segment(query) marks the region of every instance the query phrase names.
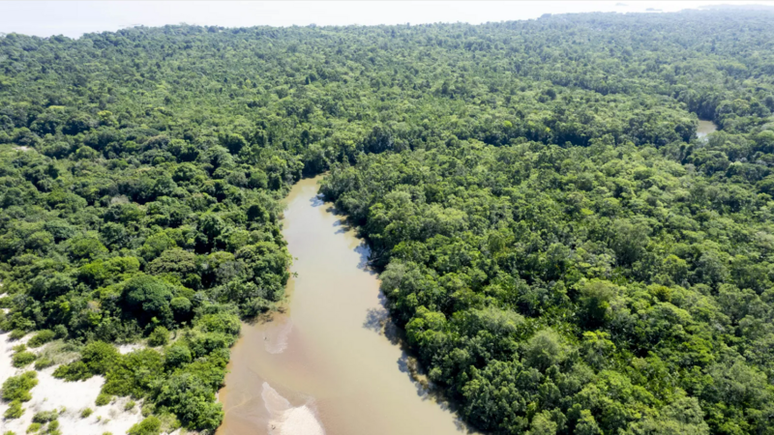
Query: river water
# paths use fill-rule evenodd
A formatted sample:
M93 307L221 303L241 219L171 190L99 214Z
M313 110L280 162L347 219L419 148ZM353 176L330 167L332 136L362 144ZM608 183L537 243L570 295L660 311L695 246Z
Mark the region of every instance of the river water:
M332 210L331 204L322 202L317 195L319 177L300 181L294 186L286 200L283 233L294 261L292 269L298 275L288 283L289 303L286 313L277 314L269 321L243 326L241 339L233 346L224 388L218 393L226 415L217 435L253 435L257 434L314 435L460 434L465 432L455 415L433 399L410 374L411 360L396 341L383 332L387 316L381 300L377 275L366 267L368 249Z
M717 130L717 126L714 122L705 120L699 120L699 125L697 129L697 137L702 138L706 137L709 133L713 133Z

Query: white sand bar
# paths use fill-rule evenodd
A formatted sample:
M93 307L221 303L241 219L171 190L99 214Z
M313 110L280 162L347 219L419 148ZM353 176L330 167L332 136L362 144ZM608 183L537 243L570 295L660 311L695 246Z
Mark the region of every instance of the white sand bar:
M32 400L23 404L24 413L20 419L0 420L1 432L12 431L19 435L25 434L35 412L65 409L59 416L60 430L63 435L100 435L106 432L116 435L125 434L131 426L143 420L140 410L141 405L139 401L131 411L124 411L124 407L130 398L118 398L108 405L97 407L95 401L105 380L100 376L95 376L85 381L69 382L54 378L52 374L56 367L49 367L38 372L38 384L31 390ZM0 384L10 377L34 369L32 364L20 370L12 366L12 346L26 342L30 335L21 340L11 341L7 332L0 335ZM88 418L81 418L81 411L89 407L94 411ZM0 402L0 417L8 408L9 404Z
M263 383L262 395L265 405L271 416L268 429L270 434L275 435L324 435L325 432L316 415L312 409L307 405L296 407L291 407L289 401L283 397L273 388L267 382Z

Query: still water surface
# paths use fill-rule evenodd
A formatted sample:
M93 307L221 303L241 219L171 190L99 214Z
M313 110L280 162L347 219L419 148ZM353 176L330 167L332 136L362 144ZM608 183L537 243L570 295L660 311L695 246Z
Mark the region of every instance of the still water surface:
M713 133L717 130L717 126L714 122L705 120L699 120L699 125L697 129L697 137L702 138L706 137L709 133Z
M453 413L432 399L409 374L407 355L382 332L387 314L381 302L378 277L366 267L368 249L332 210L331 204L322 202L317 195L319 177L300 181L294 186L286 201L283 235L294 258L293 271L298 274L289 284L290 303L287 313L275 315L271 321L243 327L241 340L233 347L225 388L220 391L219 399L223 404L226 418L217 435L279 434L288 435L315 435L460 434L465 432Z

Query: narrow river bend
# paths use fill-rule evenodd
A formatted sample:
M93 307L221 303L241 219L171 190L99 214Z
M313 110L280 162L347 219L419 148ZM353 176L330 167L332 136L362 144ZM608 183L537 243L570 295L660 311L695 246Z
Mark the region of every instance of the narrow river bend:
M387 315L381 302L378 277L366 267L368 249L332 210L331 206L317 196L319 178L301 180L294 186L286 200L283 234L294 258L293 271L299 274L287 285L290 297L288 313L275 315L271 322L243 326L241 339L233 348L225 387L218 393L226 415L217 435L279 434L288 435L413 435L440 435L465 433L455 415L428 396L408 373L406 354L383 334L380 326Z

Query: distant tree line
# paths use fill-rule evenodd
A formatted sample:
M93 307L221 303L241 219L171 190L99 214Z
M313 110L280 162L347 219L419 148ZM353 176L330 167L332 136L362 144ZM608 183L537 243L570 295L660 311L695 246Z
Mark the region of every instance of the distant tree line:
M390 309L433 381L460 404L464 419L484 431L507 434L774 434L774 272L774 200L774 15L768 12L688 11L674 14L575 14L504 23L231 29L193 26L140 27L73 38L0 36L0 276L6 296L0 298L0 327L18 336L37 329L40 343L60 338L80 347L81 359L57 367L54 375L71 381L104 375L103 401L114 395L145 398L147 420L135 433L158 433L166 415L191 430L214 431L224 414L214 399L242 319L272 310L283 300L291 258L280 232L281 200L297 179L329 171L321 191L354 221L373 249L372 263L380 270ZM145 338L152 347L120 356L112 344ZM695 138L699 118L715 121L721 130L702 140ZM24 387L6 397L20 413ZM13 381L30 386L34 376Z

